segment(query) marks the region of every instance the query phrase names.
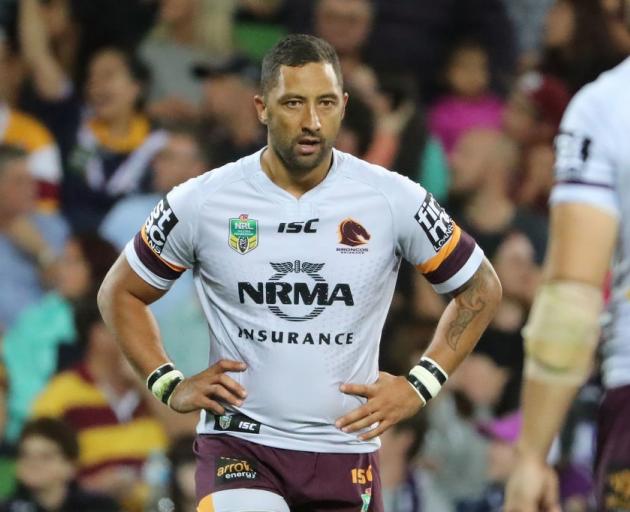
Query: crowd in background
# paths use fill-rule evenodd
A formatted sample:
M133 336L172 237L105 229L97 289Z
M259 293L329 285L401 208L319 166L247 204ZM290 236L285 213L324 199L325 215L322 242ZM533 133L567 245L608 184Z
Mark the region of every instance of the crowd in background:
M515 456L512 447L521 425L518 407L523 354L521 334L540 276L547 236L547 198L553 182L554 138L571 95L630 53L630 39L619 17L620 0L125 0L0 0L0 389L0 504L0 511L195 511L192 445L196 415L175 415L153 399L129 366L98 314L95 295L103 276L162 195L180 182L258 150L266 141L265 127L258 122L251 98L258 92L259 59L286 32L309 32L327 40L337 49L350 99L336 148L406 175L429 190L486 252L503 284L503 302L489 330L437 399L423 412L382 435L381 467L387 512L487 512L501 510L503 486ZM411 266L403 267L381 345L381 369L404 375L426 346L446 303ZM590 511L593 418L599 390L596 371L582 391L551 456L559 471L565 511ZM209 340L190 274L153 306L169 355L187 376L205 368Z

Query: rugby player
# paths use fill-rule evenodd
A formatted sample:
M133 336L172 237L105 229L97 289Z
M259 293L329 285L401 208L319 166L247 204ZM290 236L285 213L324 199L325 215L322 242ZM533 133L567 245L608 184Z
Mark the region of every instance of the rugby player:
M597 449L595 456L595 489L598 511L630 511L630 145L627 140L630 128L630 58L620 64L580 90L573 99L564 115L556 145L556 183L551 194L550 236L543 282L539 290L524 332L527 353L523 399L524 424L518 444L519 460L507 485L505 511L510 512L560 511L555 473L545 462L552 441L562 425L567 411L578 389L590 374L600 334L600 315L603 305L603 284L612 262L612 293L608 308L611 319L603 333L603 382L606 390L598 415Z
M378 435L397 422L412 415L436 395L447 378L472 349L494 313L501 296L500 283L482 251L422 187L397 174L333 149L348 97L344 92L338 58L330 44L309 35L290 35L276 44L263 59L260 96L253 98L259 119L268 128L268 147L176 187L162 199L111 270L98 295L102 313L128 357L156 397L178 412L202 410L196 438L198 510L202 512L383 511L377 461ZM402 257L414 264L439 293L453 296L425 355L406 377L378 372L378 346ZM161 297L187 268L193 271L210 332L209 369L186 379L168 359L147 305Z

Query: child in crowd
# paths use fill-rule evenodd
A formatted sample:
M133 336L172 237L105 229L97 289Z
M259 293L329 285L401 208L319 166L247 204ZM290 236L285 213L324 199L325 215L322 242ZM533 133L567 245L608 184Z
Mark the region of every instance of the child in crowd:
M461 135L472 128L480 127L487 128L499 128L501 123L502 101L490 91L491 76L487 51L481 44L473 41L464 41L454 47L448 60L444 77L447 89L447 94L438 100L429 111L428 120L430 133L441 141L448 155Z

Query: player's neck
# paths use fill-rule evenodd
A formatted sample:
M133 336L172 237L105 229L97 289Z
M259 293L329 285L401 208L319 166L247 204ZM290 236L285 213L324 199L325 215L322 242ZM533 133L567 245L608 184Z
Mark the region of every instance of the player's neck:
M332 153L322 161L322 163L313 169L304 173L297 174L287 169L284 163L272 148L268 147L263 153L261 160L261 165L264 171L274 184L298 198L316 186L324 180L328 173L332 163Z

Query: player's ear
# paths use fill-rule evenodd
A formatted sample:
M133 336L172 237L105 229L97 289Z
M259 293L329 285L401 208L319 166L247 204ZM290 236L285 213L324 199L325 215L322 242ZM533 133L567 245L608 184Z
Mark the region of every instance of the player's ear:
M264 125L266 125L268 121L267 109L264 97L259 95L254 95L254 102L257 113L258 118L260 122Z
M346 92L344 92L342 100L343 104L342 109L342 120L345 116L345 114L347 105L349 98L349 94Z

